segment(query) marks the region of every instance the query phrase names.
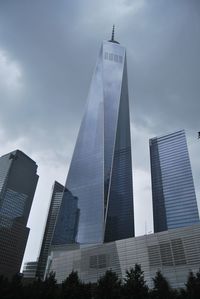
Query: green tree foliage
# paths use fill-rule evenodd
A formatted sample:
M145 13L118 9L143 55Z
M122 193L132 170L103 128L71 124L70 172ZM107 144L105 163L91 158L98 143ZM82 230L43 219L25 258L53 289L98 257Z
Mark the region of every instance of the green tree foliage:
M42 299L56 299L58 294L58 289L57 282L55 278L55 273L51 272L48 277L44 280L43 285L43 295Z
M10 280L0 275L0 299L92 299L90 298L97 299L200 299L200 270L196 274L190 272L184 289L176 290L172 289L166 279L159 270L153 280L154 286L152 290L149 290L144 279L144 275L140 265L136 264L134 268L126 271L126 276L123 284L116 273L110 270L109 270L95 283L84 283L80 280L77 272L72 271L70 275L65 280L61 285L58 285L53 272L43 281L38 278L31 283L23 285L22 275L17 274Z
M98 280L94 293L94 298L97 299L120 299L121 291L121 280L119 279L117 274L111 270L107 270L105 274Z
M189 273L186 285L186 298L189 299L199 299L200 297L200 271L198 271L195 276L193 272L191 272Z
M177 292L177 297L175 298L180 299L187 299L187 294L185 289L181 288L179 291L175 291Z
M55 272L54 274L53 272L49 274L43 282L41 279L38 279L34 281L34 282L28 285L24 286L25 298L30 299L57 299L58 293L58 289L57 282L55 278Z
M7 278L5 278L2 274L0 277L0 298L5 299L3 298L8 298L8 295L10 291L10 284Z
M131 269L126 271L126 276L124 280L123 291L123 297L129 299L133 298L136 299L141 298L139 299L144 299L148 298L148 287L144 279L144 273L141 269L141 267L139 264L135 264L135 268L129 268Z
M24 286L24 290L25 298L32 299L34 298L41 299L43 294L43 281L40 279L36 279L38 280L35 280L31 283L27 285Z
M156 274L155 278L153 278L154 287L152 291L151 292L151 298L156 299L171 299L176 297L176 293L172 290L168 282L165 277L164 277L160 271L159 270Z
M0 298L3 299L23 299L24 297L24 291L22 283L22 276L19 274L17 274L13 276L13 277L10 281L6 278L2 276L0 276Z
M71 273L62 284L61 289L61 298L64 299L90 299L91 297L91 284L85 284L81 282L78 276L78 273L74 271L71 272Z

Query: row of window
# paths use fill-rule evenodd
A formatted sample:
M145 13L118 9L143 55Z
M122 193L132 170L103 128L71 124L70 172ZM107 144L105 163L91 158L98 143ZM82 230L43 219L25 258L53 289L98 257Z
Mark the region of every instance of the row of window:
M107 60L113 61L115 62L122 63L123 61L123 59L121 55L119 55L111 53L105 52L104 55L104 59Z
M160 266L161 264L164 266L181 265L185 265L186 261L184 249L181 239L175 239L168 242L164 242L157 245L148 246L148 252L150 264L150 266Z

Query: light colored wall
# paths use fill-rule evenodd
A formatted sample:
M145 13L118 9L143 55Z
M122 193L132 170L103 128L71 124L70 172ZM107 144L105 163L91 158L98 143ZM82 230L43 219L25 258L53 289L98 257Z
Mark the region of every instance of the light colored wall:
M134 266L136 263L141 264L142 270L144 271L145 279L150 287L154 285L152 279L155 275L156 271L160 270L174 288L184 287L189 271L198 272L200 264L200 225L196 224L189 227L175 229L159 233L141 236L139 237L126 239L114 242L72 250L64 248L53 249L50 258L49 271L56 271L56 280L60 283L70 274L72 270L78 271L79 277L86 282L95 282L98 278L104 274L107 269L111 269L117 273L119 277L123 278L127 269Z

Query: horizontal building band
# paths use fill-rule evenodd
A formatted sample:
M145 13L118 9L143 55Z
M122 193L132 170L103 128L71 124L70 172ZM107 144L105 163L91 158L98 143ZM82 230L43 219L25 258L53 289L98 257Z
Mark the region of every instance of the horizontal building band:
M47 273L51 271L56 272L56 278L60 284L73 270L77 271L81 279L86 282L94 282L105 273L106 270L111 269L117 273L121 279L125 276L125 271L137 263L141 265L146 281L151 288L154 285L152 279L159 269L170 283L172 287L177 288L184 287L189 271L198 271L200 263L200 225L196 224L188 227L174 229L158 233L141 236L98 245L91 245L86 247L78 248L71 246L60 246L52 248L47 265Z

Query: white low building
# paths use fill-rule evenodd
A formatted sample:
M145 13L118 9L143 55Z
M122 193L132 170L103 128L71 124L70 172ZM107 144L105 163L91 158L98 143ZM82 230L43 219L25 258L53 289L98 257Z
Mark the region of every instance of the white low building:
M177 288L184 287L186 282L189 271L197 272L200 267L200 224L196 224L185 228L172 229L168 231L136 237L98 245L82 246L76 245L57 247L52 247L47 266L46 273L55 272L58 283L60 283L70 274L72 270L77 271L81 280L85 282L96 282L98 278L104 274L106 270L111 269L117 273L122 280L125 276L126 270L132 268L137 262L141 267L144 272L145 279L150 288L153 286L153 279L158 269L167 278L172 287Z

